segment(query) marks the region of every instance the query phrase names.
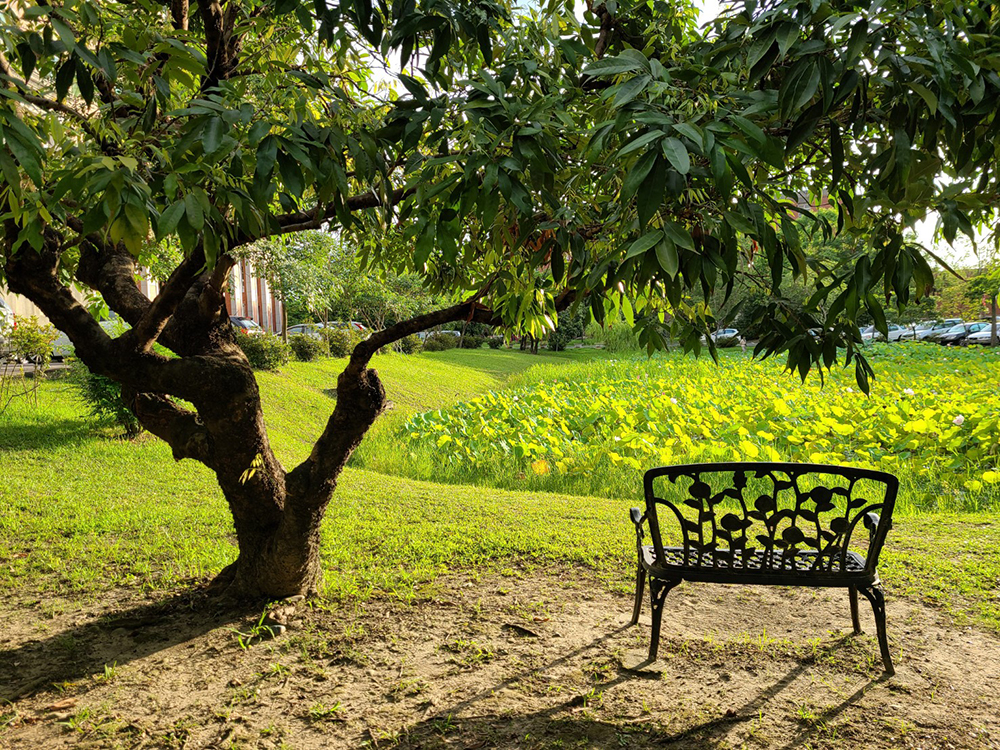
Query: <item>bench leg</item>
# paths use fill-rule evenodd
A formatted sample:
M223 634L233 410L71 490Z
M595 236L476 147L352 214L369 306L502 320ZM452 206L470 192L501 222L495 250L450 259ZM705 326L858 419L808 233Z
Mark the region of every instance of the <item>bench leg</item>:
M890 676L895 673L890 654L886 631L886 617L884 593L878 584L869 588L864 588L860 591L871 601L876 623L878 640L885 671Z
M658 652L662 617L664 603L667 593L680 581L666 581L650 576L649 580L652 609L652 632L648 659L651 663L656 660Z
M640 563L637 567L635 598L633 613L630 625L635 626L638 622L641 611L643 594L644 592L646 573Z
M860 634L862 631L860 623L858 605L858 591L856 587L850 586L849 591L852 621L854 634Z

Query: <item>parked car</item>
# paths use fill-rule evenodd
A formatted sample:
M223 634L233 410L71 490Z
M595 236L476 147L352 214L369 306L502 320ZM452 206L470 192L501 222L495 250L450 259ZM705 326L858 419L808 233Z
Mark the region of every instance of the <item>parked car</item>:
M248 335L252 335L257 336L266 334L264 329L252 319L241 316L230 316L230 323L237 329Z
M740 332L734 328L720 329L711 334L710 337L717 347L726 347L735 346L739 343L740 337Z
M935 323L931 330L925 330L918 336L917 340L926 341L935 341L954 327L965 322L961 319L948 319Z
M11 308L9 307L4 299L0 296L0 359L4 357L4 353L8 348L8 337L16 325L15 317Z
M992 328L991 324L987 322L984 328L967 336L964 343L967 345L978 345L991 346Z
M890 342L899 341L907 331L905 327L895 324L888 324L887 329L888 338L884 335L873 326L866 327L861 333L862 341L883 341L887 340Z
M969 335L989 326L985 323L963 323L954 326L946 332L936 338L937 343L950 346L962 344Z
M912 323L904 326L905 332L900 336L900 340L920 340L921 335L932 330L937 323L934 321L922 321L918 323Z
M288 335L306 335L312 338L318 339L321 338L321 334L322 324L306 323L308 324L296 324L287 328Z

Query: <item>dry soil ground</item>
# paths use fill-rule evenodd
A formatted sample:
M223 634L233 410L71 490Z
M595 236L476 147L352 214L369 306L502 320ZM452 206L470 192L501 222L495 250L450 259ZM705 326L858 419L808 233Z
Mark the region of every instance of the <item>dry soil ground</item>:
M967 748L1000 747L1000 641L993 635L955 625L936 610L889 596L889 637L899 668L894 678L883 678L874 637L851 635L847 592L685 584L670 594L659 663L635 670L648 641L648 616L638 628L626 628L629 597L609 592L586 572L577 570L559 576L528 572L506 576L455 575L441 579L416 602L376 601L327 607L300 603L274 613L289 629L271 640L253 636L259 618L222 612L195 594L144 602L128 591L80 608L69 602L6 602L0 647L0 747L20 749L81 747L170 748L378 748L720 747ZM863 611L863 624L873 631L870 611Z

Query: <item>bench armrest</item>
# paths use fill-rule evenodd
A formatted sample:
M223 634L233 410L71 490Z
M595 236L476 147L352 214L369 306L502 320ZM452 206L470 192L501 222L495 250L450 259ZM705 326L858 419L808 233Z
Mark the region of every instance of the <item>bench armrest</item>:
M880 521L880 515L874 512L868 512L863 517L863 523L868 530L870 536L874 536L879 525Z
M630 509L630 518L635 527L637 539L637 545L641 546L644 536L643 525L646 519L646 517L642 509L634 507Z

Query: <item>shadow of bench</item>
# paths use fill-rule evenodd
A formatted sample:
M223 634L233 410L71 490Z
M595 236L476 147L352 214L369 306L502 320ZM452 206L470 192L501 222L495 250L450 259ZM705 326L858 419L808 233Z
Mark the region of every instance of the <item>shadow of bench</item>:
M631 625L639 622L645 583L649 579L652 621L649 661L657 658L663 609L667 593L682 581L742 584L848 588L854 632L861 633L858 609L859 591L872 605L885 672L895 674L886 637L885 603L876 565L887 534L898 490L898 479L889 473L848 467L807 464L738 462L682 465L652 469L644 475L646 509L633 508L630 515L636 529L638 561L634 610ZM659 514L677 519L680 546L664 546ZM861 522L869 532L867 540L854 538L854 530ZM652 544L643 544L647 527Z

